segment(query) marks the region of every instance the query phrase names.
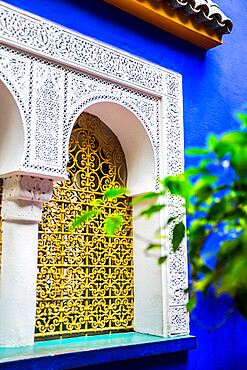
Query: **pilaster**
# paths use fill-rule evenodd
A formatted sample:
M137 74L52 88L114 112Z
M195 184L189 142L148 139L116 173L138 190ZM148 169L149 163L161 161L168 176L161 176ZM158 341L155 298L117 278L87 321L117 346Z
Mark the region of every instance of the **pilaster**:
M38 224L41 219L42 211L42 205L50 200L53 189L53 181L48 179L22 175L16 175L3 179L2 223L2 252L0 318L0 345L4 347L9 347L24 346L33 344L34 338L36 303L37 256L38 236Z

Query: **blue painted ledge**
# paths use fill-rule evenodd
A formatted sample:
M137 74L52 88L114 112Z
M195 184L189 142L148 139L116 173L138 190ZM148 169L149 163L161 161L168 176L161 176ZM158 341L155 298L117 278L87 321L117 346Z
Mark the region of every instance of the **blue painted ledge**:
M29 369L37 370L50 369L57 370L73 368L112 362L143 357L146 356L158 355L181 351L185 351L196 348L196 340L194 336L185 336L170 338L162 338L145 334L133 333L124 333L120 334L115 334L76 338L38 342L32 346L17 348L0 348L0 368L24 370Z

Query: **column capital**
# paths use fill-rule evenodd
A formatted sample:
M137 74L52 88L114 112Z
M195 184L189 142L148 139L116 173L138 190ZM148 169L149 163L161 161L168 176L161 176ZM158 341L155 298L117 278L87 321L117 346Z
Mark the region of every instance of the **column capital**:
M53 190L53 180L45 178L36 177L28 175L13 175L3 179L3 187L2 210L2 217L3 221L13 221L37 223L41 220L42 207L43 203L49 202L51 198Z

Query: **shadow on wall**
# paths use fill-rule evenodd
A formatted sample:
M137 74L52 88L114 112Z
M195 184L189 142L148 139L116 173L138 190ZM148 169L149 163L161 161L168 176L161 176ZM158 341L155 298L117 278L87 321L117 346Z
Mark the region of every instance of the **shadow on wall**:
M187 362L188 354L187 350L182 352L172 353L170 354L139 358L139 359L120 361L122 362L115 362L107 364L103 364L95 366L88 366L87 370L130 370L183 370L187 369ZM81 370L86 368L80 368ZM70 370L75 370L74 368Z
M201 58L205 58L206 50L169 33L163 30L158 27L148 23L145 21L101 0L95 0L91 2L82 2L79 0L70 0L70 4L74 4L77 9L80 8L89 13L90 13L90 19L98 20L99 23L104 22L108 25L115 28L115 32L112 33L111 29L104 27L104 31L108 36L107 41L109 44L109 38L114 38L114 34L117 41L120 41L118 31L131 34L136 36L138 34L145 38L146 43L148 39L152 43L156 41L155 47L157 47L159 43L164 44L169 47L178 51L179 49L183 52L190 53L193 55L197 54ZM142 58L144 51L142 47L140 49ZM91 36L101 39L100 35ZM138 44L135 44L135 49L138 50ZM125 41L124 49L126 49L127 45ZM128 40L131 44L131 35ZM129 52L133 52L132 48ZM151 56L149 55L149 61Z

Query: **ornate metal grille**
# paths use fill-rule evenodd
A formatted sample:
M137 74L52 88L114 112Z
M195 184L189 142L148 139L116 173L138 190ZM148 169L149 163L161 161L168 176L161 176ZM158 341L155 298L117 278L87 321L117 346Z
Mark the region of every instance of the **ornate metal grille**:
M119 141L107 126L96 117L84 112L77 120L71 136L69 149L70 157L67 169L70 180L55 184L52 200L43 206L43 215L39 230L38 265L36 328L35 337L50 336L62 338L67 335L78 335L102 332L107 333L115 331L122 331L131 330L133 326L133 283L132 230L132 215L130 199L124 196L112 201L104 198L104 210L94 219L89 221L72 233L69 230L72 220L80 213L89 209L91 202L102 196L104 191L112 186L118 187L126 185L126 169L125 158ZM121 214L124 219L124 223L114 238L106 237L104 229L104 220L106 215L116 213Z

